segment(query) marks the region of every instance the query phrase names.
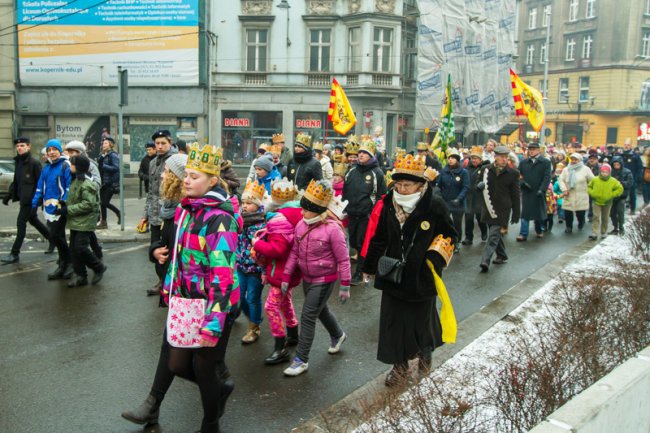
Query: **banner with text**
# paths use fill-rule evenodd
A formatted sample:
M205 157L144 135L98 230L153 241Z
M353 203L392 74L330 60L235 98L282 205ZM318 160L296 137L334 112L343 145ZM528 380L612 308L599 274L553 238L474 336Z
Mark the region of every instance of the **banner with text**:
M17 2L19 70L21 85L76 86L96 86L115 85L117 81L117 67L121 66L129 71L129 85L146 86L181 86L198 84L199 12L198 0L114 0L103 2L92 0L79 0L74 2L21 0Z

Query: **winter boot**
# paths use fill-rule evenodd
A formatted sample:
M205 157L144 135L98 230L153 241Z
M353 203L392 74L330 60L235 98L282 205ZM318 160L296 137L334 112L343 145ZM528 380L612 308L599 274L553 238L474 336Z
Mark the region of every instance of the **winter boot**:
M203 420L202 424L201 425L201 429L198 433L221 433L221 431L219 427L219 422L218 420L214 421L209 421Z
M297 346L299 341L299 339L298 326L294 327L287 327L287 332L286 347L290 347Z
M235 387L234 382L230 379L223 382L221 386L221 391L219 399L218 417L221 418L225 412L225 408L227 400L232 393Z
M386 387L392 387L405 384L407 380L408 367L408 363L397 363L393 367L386 377L385 382Z
M291 356L285 346L285 337L275 337L275 344L274 351L264 360L265 364L270 365L274 365L289 361Z
M64 273L67 265L65 263L63 264L59 263L57 267L52 273L48 274L47 279L50 280L57 280L63 278Z
M242 337L242 343L245 344L249 344L253 343L258 340L259 337L261 333L260 326L256 324L250 323L249 326L247 333Z
M102 279L104 274L107 270L107 266L103 265L102 264L102 268L100 270L96 271L92 279L91 283L94 285L98 284Z
M356 266L355 272L351 279L350 284L351 286L355 286L363 283L362 267L363 269L364 260L360 255L359 257Z
M98 224L96 228L99 230L103 230L108 229L107 222L106 220L101 220Z
M63 278L64 279L70 279L72 278L74 274L74 270L72 265L73 264L69 263L64 267Z
M132 411L128 410L123 412L121 416L131 422L138 424L154 424L158 422L160 401L150 394L146 399L139 407Z

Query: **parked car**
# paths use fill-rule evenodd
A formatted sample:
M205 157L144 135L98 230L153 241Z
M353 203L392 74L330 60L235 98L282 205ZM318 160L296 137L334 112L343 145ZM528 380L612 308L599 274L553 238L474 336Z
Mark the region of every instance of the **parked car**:
M9 187L13 180L14 174L14 160L0 160L0 194L3 196L9 191Z

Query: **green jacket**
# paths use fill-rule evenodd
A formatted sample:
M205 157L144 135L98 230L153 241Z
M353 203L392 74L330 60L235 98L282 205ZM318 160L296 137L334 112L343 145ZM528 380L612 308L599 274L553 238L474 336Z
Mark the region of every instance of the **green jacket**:
M611 176L604 180L599 176L595 176L590 182L588 186L588 193L594 203L600 206L605 206L612 202L613 199L623 194L624 189L622 184L618 180Z
M71 183L67 198L67 229L79 231L94 231L98 220L100 207L97 184L89 178L85 178L82 180L76 179Z

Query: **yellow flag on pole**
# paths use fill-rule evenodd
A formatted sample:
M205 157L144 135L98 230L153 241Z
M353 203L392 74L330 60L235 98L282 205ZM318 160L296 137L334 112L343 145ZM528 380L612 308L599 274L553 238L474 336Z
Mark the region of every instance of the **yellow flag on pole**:
M540 131L545 121L545 114L542 94L536 89L524 83L516 73L511 68L510 72L513 95L515 103L516 115L526 115L531 125L535 131Z
M351 106L342 88L334 77L332 81L330 100L328 112L328 119L332 124L335 131L342 135L346 135L355 125L357 121Z

